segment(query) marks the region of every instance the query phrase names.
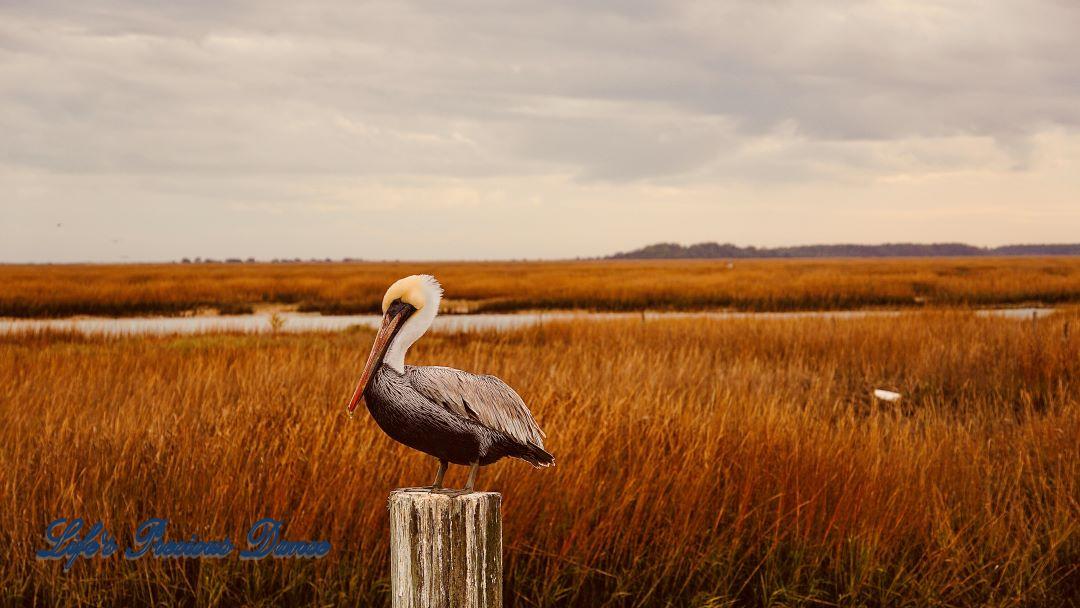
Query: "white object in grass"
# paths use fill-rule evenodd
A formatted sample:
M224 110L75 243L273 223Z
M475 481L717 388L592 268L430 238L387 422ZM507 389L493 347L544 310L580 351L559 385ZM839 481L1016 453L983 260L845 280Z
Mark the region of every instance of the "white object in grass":
M882 389L875 389L872 394L877 398L885 401L894 402L900 400L901 396L899 393L894 392Z

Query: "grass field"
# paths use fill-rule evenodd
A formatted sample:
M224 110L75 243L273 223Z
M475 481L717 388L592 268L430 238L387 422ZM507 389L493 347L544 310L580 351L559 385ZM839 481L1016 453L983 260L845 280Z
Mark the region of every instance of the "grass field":
M548 446L559 460L556 469L534 470L515 460L482 470L479 486L503 492L507 606L1061 606L1080 601L1080 314L1074 309L1031 323L953 313L918 313L890 319L571 322L511 332L427 336L410 359L497 374L519 390L549 435ZM336 334L105 338L49 333L0 336L0 544L0 585L5 603L51 605L147 603L217 605L383 605L388 598L386 493L395 487L429 482L435 462L387 439L364 412L350 421L343 412L372 338L367 330ZM65 575L59 563L34 561L46 523L56 516L101 519L127 543L136 524L149 516L169 517L172 536L241 537L259 516L283 517L288 538L329 538L334 551L321 561L80 561ZM869 393L880 386L905 395L898 404L874 402ZM822 265L745 265L753 269L834 268ZM267 273L261 268L200 269L189 272ZM1073 262L1023 261L1074 271ZM462 484L465 470L453 468L448 481ZM162 266L141 272L187 272ZM981 268L994 262L949 262ZM107 269L106 276L138 271Z
M526 309L679 310L722 308L765 311L940 306L996 306L1032 303L1053 304L1080 302L1080 257L1050 258L736 261L730 269L725 261L670 261L469 263L198 264L90 266L0 266L0 316L53 317L76 315L124 316L154 314L173 315L211 307L225 313L244 313L262 305L289 305L303 310L330 313L377 312L385 288L399 277L414 273L435 273L447 288L447 310L454 312L510 311Z

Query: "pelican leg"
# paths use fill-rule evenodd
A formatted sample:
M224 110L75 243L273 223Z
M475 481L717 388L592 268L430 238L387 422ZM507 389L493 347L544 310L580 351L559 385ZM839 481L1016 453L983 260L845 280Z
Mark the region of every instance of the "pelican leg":
M439 467L435 479L432 485L428 486L403 488L402 491L419 492L428 491L430 492L440 490L442 486L444 475L448 467L448 461L439 459Z
M465 488L466 490L473 491L474 485L478 472L479 466L479 462L473 462L468 479Z
M432 489L438 489L442 487L444 475L448 467L448 460L440 460L440 464L437 473L436 477L432 485Z
M472 493L479 467L479 462L472 462L470 473L465 488L460 490L448 489L434 489L430 491L433 493L454 497Z

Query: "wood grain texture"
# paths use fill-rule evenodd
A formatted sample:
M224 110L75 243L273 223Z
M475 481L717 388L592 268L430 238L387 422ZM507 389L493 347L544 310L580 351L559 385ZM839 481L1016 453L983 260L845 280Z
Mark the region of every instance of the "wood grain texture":
M502 606L502 553L501 494L489 492L477 492L455 497L429 493L396 490L389 497L391 549L390 554L392 607L397 608L493 608Z

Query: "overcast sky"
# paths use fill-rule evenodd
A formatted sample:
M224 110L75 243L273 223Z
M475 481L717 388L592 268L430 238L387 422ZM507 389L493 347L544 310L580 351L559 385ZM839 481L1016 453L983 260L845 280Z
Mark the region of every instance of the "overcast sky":
M655 3L627 1L330 2L193 0L0 2L0 261L167 260L188 257L352 257L386 259L556 258L601 255L660 241L724 241L745 245L962 241L979 245L1080 240L1080 3L1070 0L915 2L776 1Z

